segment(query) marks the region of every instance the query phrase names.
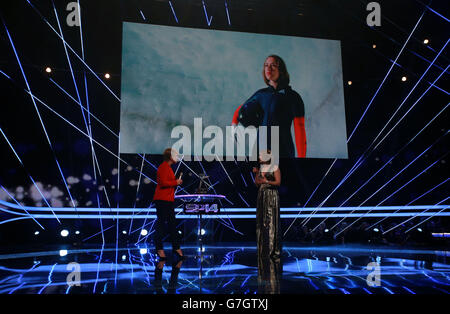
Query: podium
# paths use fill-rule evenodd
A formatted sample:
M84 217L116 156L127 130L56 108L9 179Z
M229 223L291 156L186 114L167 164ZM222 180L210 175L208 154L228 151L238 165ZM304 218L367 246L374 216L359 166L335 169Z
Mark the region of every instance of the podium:
M197 228L198 242L200 246L200 255L202 258L203 246L203 236L201 232L202 228L202 215L214 215L220 213L220 205L219 201L226 198L224 195L216 194L186 194L184 195L176 195L175 198L181 200L183 203L183 210L184 214L189 215L197 215L198 217Z
M200 265L199 278L202 278L203 247L203 235L201 231L202 229L202 215L214 215L220 213L220 200L225 199L225 195L215 194L204 194L200 193L198 194L194 194L176 195L175 199L181 200L183 203L183 210L184 214L189 215L198 215L197 226L197 241L199 246L200 254L195 257L200 259Z

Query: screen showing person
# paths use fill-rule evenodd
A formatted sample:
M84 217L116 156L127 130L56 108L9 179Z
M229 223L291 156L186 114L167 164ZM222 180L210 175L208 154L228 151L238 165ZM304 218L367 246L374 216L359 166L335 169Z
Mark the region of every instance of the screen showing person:
M276 55L270 55L265 60L262 73L263 79L267 87L260 89L255 93L242 105L237 108L233 116L232 124L236 125L240 123L245 126L252 125L256 127L263 126L277 126L279 130L278 144L280 157L296 157L305 158L307 145L304 119L305 111L304 104L300 95L291 88L289 74L285 63L282 58ZM270 138L271 131L268 129L267 148L271 148L272 138ZM291 135L291 125L293 125L294 131L294 140Z
M239 125L246 130L251 126L279 127L279 153L283 157L314 158L348 158L340 41L336 40L177 27L123 22L120 135L120 153L136 153L159 154L165 147L172 147L182 136L187 138L186 145L178 150L185 160L194 155L201 158L210 155L235 156L248 155L251 149L229 151L226 144L230 136L226 128ZM257 137L246 137L248 148L255 144ZM214 139L218 144L212 148L207 144Z

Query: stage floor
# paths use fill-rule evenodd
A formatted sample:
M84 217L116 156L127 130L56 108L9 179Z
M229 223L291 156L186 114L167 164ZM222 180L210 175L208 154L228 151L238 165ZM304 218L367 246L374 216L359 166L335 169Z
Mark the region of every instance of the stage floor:
M153 249L144 245L124 247L90 247L77 248L60 246L36 249L32 252L20 251L10 254L0 253L0 294L112 294L116 293L125 294L258 294L262 293L291 294L450 294L450 252L424 249L408 249L396 247L344 246L325 246L319 247L284 245L282 260L264 264L265 270L259 272L255 243L235 243L205 246L202 258L197 245L184 245L183 249L187 259L180 262L172 258L171 249L165 251L169 259L164 263L156 261Z

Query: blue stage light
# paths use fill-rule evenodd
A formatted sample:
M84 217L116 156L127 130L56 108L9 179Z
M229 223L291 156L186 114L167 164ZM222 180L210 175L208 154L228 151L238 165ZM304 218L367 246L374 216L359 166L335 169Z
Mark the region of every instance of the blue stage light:
M178 20L177 16L176 15L175 11L171 2L170 0L169 3L169 4L171 8L172 12L177 23L179 23Z
M432 236L435 237L450 238L450 233L432 233Z
M228 5L226 1L225 2L225 6L227 15L228 25L231 26L230 16L229 14Z
M146 20L146 19L141 9L140 11L141 15L144 20Z

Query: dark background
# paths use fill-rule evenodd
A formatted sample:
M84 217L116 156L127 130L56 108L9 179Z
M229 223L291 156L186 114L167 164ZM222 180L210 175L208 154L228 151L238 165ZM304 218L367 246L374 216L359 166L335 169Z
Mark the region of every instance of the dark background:
M120 99L122 21L164 25L332 39L341 40L347 131L350 136L422 13L422 20L348 143L349 159L338 159L306 206L319 206L345 176L403 101L448 39L449 22L427 8L449 17L448 1L423 1L413 0L379 1L382 11L382 24L378 27L368 27L366 21L368 1L350 0L250 1L226 0L230 19L229 25L224 1L179 1L151 0L132 1L80 0L85 62ZM40 104L36 103L52 144L50 148L31 98L24 90L26 86L6 29L13 41L32 93L84 132L86 128L80 106L56 86L51 79L63 88L74 98L78 98L62 42L46 22L59 31L52 1L7 0L0 3L1 24L0 31L0 70L11 79L0 73L1 106L0 126L22 161L23 167L4 138L0 137L0 184L17 198L19 186L25 191L21 203L30 206L46 206L32 199L30 175L48 191L55 187L64 194L56 200L66 207L72 206L55 160L56 155L65 177L76 177L81 181L70 185L70 190L79 207L126 207L147 208L151 203L155 184L141 182L138 193L130 180L138 181L142 159L139 155L120 154L128 164L120 163L119 176L111 171L118 166L117 158L103 148L94 144L101 173L97 171L98 181L81 179L85 174L94 177L90 142L88 138ZM417 138L400 151L449 101L447 71L406 116L380 146L367 157L359 168L322 206L338 206L363 184L394 155L399 155L344 206L358 206L431 145L436 143L400 175L366 202L365 206L376 205L433 163L438 162L406 187L385 201L383 205L402 206L448 178L447 154L448 150L448 110L439 115ZM281 160L282 182L280 193L282 207L302 207L321 181L332 163L331 159ZM120 103L81 61L69 49L69 54L82 105L86 107L115 133L119 132ZM225 194L230 202L223 205L228 207L256 207L256 191L250 174L253 164L246 162L223 162L234 184L232 184L218 162L202 162L218 194ZM39 227L32 221L19 221L0 225L0 244L9 245L16 243L57 241L58 233L63 226L81 229L81 235L65 241L79 241L99 231L99 220L67 220L61 225L54 221L41 221L46 228L38 240L33 234ZM427 89L449 63L447 47L415 89L384 132L383 137ZM233 220L234 226L245 235L236 234L214 221L209 226L215 241L252 241L254 237L254 220ZM55 4L65 41L81 56L80 28L66 25L66 5L71 1L55 0ZM118 154L118 138L91 118L93 137L113 154ZM411 205L433 205L448 197L449 186L447 182ZM154 180L161 156L147 155L142 172ZM434 232L448 231L448 219L435 217L423 226ZM193 192L198 183L197 179L182 165L186 191ZM298 241L300 232L298 221L285 240ZM188 235L195 222L189 221L181 225L188 241L193 240ZM198 173L203 172L199 162L189 162L189 166ZM111 228L104 235L115 242L116 228ZM203 4L213 21L207 26ZM110 198L108 202L99 186L105 186ZM12 218L0 211L0 221ZM135 241L134 236L123 236L123 241ZM389 219L389 223L398 223L406 218ZM53 69L51 75L44 72L47 65ZM100 236L87 240L91 242L102 241ZM282 226L287 227L292 221L285 219ZM411 238L399 232L402 241ZM120 226L128 228L128 221L122 221ZM105 226L114 225L113 221L104 221ZM109 81L103 77L105 73L111 73ZM314 219L310 226L314 227L320 220ZM431 41L427 46L423 42L425 37ZM406 82L401 81L402 76L408 77ZM88 96L84 82L86 76ZM363 218L355 227L367 220ZM176 21L170 5L176 13Z

